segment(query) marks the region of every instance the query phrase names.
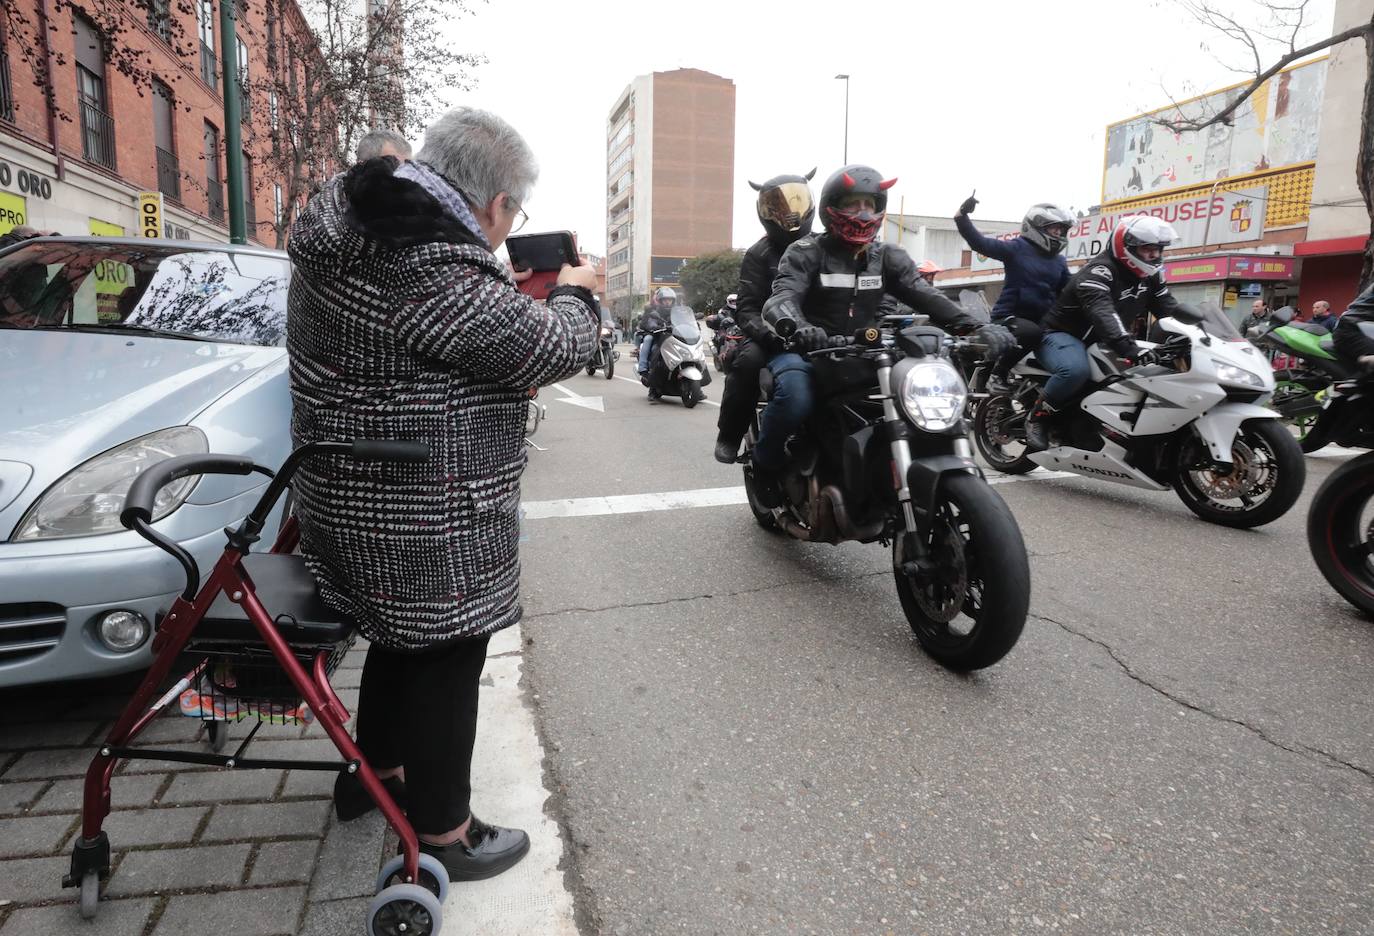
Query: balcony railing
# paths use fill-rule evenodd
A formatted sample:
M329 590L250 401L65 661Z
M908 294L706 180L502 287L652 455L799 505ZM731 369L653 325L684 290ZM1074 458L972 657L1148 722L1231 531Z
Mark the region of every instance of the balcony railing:
M83 98L79 101L81 126L83 143L83 154L86 160L112 170L116 168L113 119L92 102Z
M181 199L179 164L176 155L159 147L156 150L158 188L163 194L177 201Z
M9 121L14 121L12 88L10 79L9 62L8 57L3 48L0 48L0 118Z
M212 221L222 222L225 218L225 196L223 186L218 180L209 179L207 183L208 213Z
M218 89L218 79L217 58L212 48L202 40L200 44L200 71L203 81L213 89Z

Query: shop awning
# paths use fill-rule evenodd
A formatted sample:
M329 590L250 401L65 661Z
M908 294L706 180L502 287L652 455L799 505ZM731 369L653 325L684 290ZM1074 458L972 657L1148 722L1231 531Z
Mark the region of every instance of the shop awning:
M1358 254L1363 253L1367 239L1366 235L1357 235L1349 237L1337 238L1301 242L1294 245L1294 256L1328 256L1350 254Z

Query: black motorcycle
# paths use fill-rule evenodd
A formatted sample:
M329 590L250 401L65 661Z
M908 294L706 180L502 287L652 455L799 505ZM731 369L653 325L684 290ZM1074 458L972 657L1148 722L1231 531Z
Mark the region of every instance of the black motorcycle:
M1020 530L1006 503L987 484L971 456L964 417L967 387L948 357L970 345L930 326L887 326L860 330L853 339L836 339L837 346L808 355L815 361L818 401L811 420L788 444L789 464L781 480L782 505L771 509L761 504L749 456L758 436L758 412L746 440L744 479L750 507L760 526L809 542L877 542L891 546L893 575L903 612L922 649L946 668L963 671L986 667L1000 660L1019 640L1028 610L1030 587L1028 560ZM773 323L781 336L790 331L786 323ZM771 390L768 372L764 371L764 392Z
M586 366L586 374L593 377L598 369L603 370L605 379L609 380L614 377L615 362L619 359L620 353L615 346L615 338L614 325L609 321L602 321L600 326L598 345L594 351Z
M716 369L724 375L730 372L734 355L740 343L744 338L744 334L731 315L723 311L706 317L704 322L713 332L711 341L712 353L712 361Z

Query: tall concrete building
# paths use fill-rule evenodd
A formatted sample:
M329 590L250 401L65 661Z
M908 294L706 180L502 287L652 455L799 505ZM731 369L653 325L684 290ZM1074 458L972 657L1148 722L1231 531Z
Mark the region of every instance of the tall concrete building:
M735 89L733 81L694 68L638 76L618 96L607 121L607 300L614 313L631 317L658 286L679 287L679 271L685 262L699 254L728 249L732 243Z

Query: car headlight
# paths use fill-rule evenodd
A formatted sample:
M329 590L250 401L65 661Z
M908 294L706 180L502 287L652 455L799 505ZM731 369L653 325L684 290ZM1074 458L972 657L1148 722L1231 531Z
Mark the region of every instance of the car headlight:
M919 428L932 432L946 431L957 425L962 416L967 395L967 388L961 376L948 362L938 360L918 363L905 372L898 393L898 400L904 412Z
M1258 389L1265 389L1265 383L1261 376L1246 369L1231 364L1217 363L1217 375L1220 382Z
M123 444L94 457L71 471L46 491L22 519L12 540L19 541L95 535L122 531L119 516L134 478L146 468L170 457L208 452L208 443L203 433L194 427L182 426L157 431ZM152 520L159 520L180 507L190 494L199 476L193 475L166 485L156 495Z

